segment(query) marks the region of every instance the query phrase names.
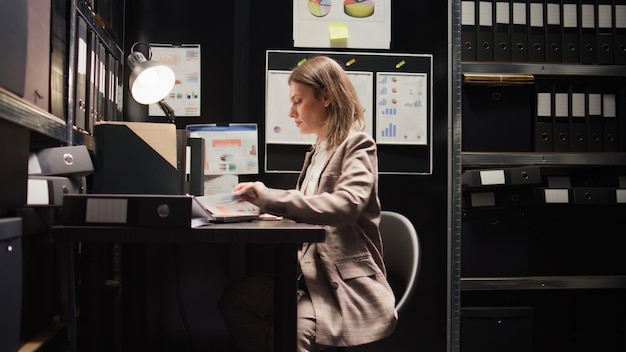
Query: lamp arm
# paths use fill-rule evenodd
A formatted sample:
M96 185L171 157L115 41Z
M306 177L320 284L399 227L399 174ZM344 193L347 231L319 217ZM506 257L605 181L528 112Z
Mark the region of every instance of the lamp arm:
M174 123L175 118L174 109L163 99L157 102L159 106L163 111L168 119L169 122Z

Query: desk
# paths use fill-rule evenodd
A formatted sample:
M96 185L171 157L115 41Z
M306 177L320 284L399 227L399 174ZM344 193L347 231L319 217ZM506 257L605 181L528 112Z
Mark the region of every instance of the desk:
M194 243L237 244L272 244L276 247L275 275L276 273L274 344L276 351L292 352L296 350L296 318L297 258L298 243L307 242L322 242L325 238L325 230L321 226L297 223L287 220L281 221L259 221L228 224L214 224L195 229L106 226L56 226L52 228L53 239L67 244L68 265L69 335L72 351L76 351L76 304L74 256L74 242L113 243L171 243L175 244Z

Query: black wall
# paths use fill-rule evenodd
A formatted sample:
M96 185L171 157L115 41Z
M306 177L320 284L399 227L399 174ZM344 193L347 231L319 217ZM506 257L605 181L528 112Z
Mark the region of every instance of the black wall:
M252 122L259 124L260 144L264 145L265 79L265 51L269 49L284 50L317 50L313 48L294 48L292 41L292 1L283 1L283 5L272 5L261 1L239 0L210 2L211 12L206 12L207 3L200 1L126 0L125 54L134 42L179 43L200 44L202 65L201 72L201 118L177 118L177 128L183 128L189 123ZM391 49L377 52L433 54L434 60L433 122L434 136L433 174L425 176L407 175L381 175L379 184L381 201L384 209L401 212L411 219L418 231L422 247L422 265L417 291L409 306L400 316L398 327L392 338L369 347L355 350L372 351L388 348L394 351L444 351L446 347L447 232L448 164L447 140L448 118L448 5L446 1L392 1L392 38ZM152 120L147 115L147 108L136 103L126 93L124 103L124 119L132 121ZM269 186L289 188L295 184L295 174L262 174L245 177L264 180ZM210 305L211 294L195 302L187 302L188 311L195 305ZM220 283L217 279L212 289L219 290ZM367 49L349 51L376 52Z

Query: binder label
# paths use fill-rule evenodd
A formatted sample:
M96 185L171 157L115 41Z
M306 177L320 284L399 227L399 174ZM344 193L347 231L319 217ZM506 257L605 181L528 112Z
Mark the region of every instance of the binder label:
M128 199L97 198L88 198L86 204L85 223L121 223L123 224L127 222L127 213Z
M484 170L480 172L481 185L501 185L505 184L505 175L504 170Z

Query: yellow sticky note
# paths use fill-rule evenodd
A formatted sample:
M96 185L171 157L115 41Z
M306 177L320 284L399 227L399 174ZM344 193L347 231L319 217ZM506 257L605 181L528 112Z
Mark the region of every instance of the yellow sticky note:
M339 22L341 23L330 23L329 26L329 32L331 41L340 40L347 40L349 36L347 24L343 22Z

